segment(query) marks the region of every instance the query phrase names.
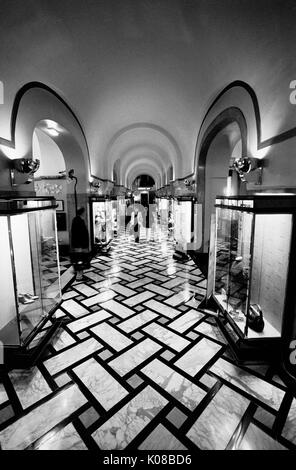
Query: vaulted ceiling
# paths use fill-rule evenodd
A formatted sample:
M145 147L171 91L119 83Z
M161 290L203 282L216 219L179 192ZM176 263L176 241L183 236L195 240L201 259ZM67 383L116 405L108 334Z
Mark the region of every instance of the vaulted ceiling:
M4 104L0 106L0 136L9 139L11 110L16 93L25 84L32 81L42 82L57 92L68 104L79 119L87 140L92 174L112 180L114 163L117 161L122 185L144 172L165 181L169 167L173 165L175 178L192 173L197 135L207 109L221 90L235 79L245 81L253 88L258 98L262 122L262 136L266 139L295 125L295 108L289 104L289 82L296 78L295 37L296 1L286 0L162 0L0 0L0 79L4 85Z

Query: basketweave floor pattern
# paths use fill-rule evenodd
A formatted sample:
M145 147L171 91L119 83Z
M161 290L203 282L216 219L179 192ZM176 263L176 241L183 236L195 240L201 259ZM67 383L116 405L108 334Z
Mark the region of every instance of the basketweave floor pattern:
M0 387L0 441L2 449L57 450L83 449L98 450L187 450L193 452L204 449L296 449L296 399L269 367L239 367L233 362L226 342L213 318L198 310L194 294L202 299L207 282L193 261L182 263L173 260L173 244L165 236L141 240L139 244L121 234L114 240L110 251L95 258L81 281L73 283L64 294L57 316L68 320L59 331L42 360L30 370L13 370L3 377Z

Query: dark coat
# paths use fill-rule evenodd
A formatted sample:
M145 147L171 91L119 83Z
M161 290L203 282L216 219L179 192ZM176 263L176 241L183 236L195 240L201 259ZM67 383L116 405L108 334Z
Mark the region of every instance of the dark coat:
M75 216L72 222L71 233L71 244L72 248L88 248L89 246L89 237L88 230L84 221L80 216Z

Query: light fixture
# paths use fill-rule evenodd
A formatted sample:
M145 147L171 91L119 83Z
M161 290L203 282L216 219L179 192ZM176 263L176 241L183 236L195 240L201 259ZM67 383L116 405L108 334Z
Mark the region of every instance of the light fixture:
M10 174L11 176L12 186L17 186L17 184L15 180L15 172L28 175L28 177L25 183L27 184L31 182L32 182L33 174L39 169L40 165L40 159L18 158L17 159L11 160Z
M48 127L50 128L47 128L47 131L51 136L56 137L60 134L59 133L55 128Z

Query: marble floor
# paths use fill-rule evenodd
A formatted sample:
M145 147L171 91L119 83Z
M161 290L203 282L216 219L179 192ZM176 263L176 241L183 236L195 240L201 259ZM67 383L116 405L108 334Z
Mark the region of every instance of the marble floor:
M12 370L0 380L0 443L3 450L27 449L32 450L104 450L187 450L191 452L204 449L240 449L273 450L296 449L296 399L280 380L274 371L266 366L238 367L232 358L225 339L216 324L215 319L196 307L205 292L206 280L192 260L183 264L173 259L173 243L159 232L137 243L121 234L113 241L110 251L92 260L91 268L84 272L83 280L73 283L64 294L57 316L66 320L41 360L31 370Z

